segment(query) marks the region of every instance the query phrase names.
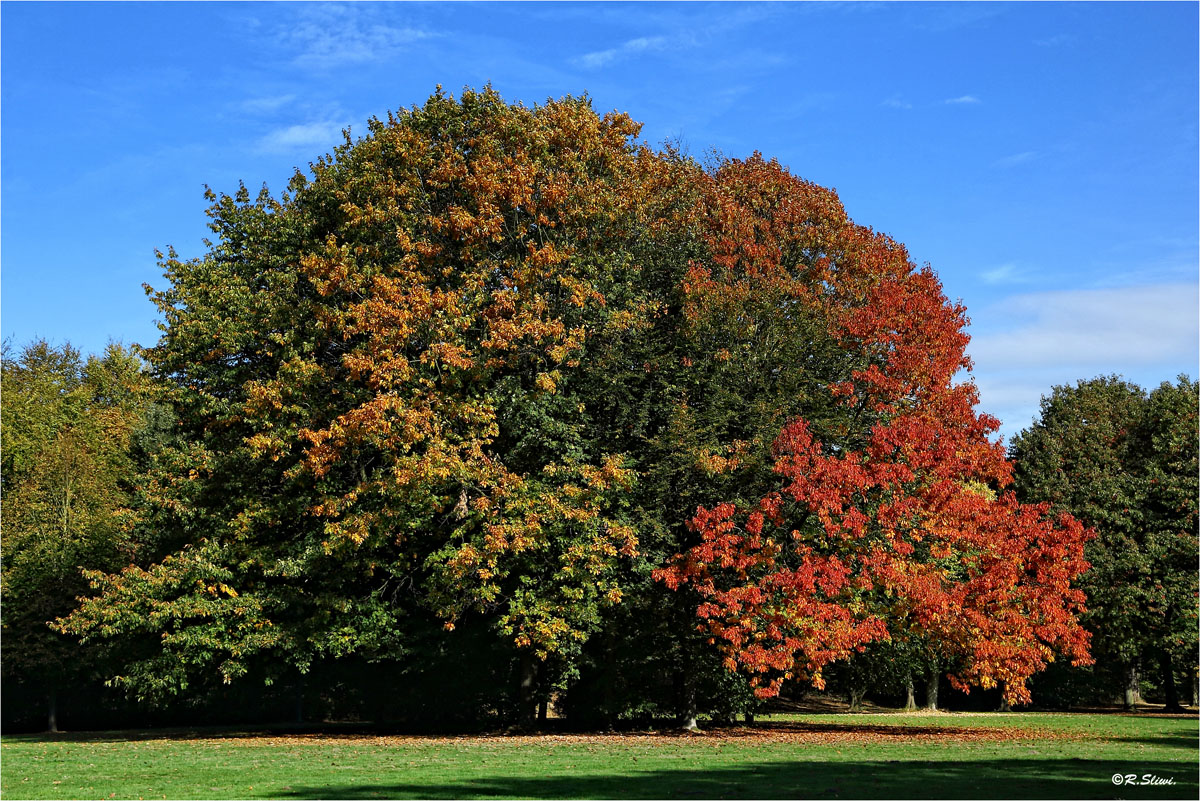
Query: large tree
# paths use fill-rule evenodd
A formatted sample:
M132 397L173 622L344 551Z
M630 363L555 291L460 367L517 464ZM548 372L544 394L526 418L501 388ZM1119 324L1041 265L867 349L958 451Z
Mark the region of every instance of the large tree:
M481 619L504 637L519 657L521 687L529 690L535 665L569 661L599 623L599 610L622 599L618 569L638 554L639 541L625 498L637 477L618 439L597 431L591 416L608 414L600 397L620 391L595 368L613 347L653 326L662 310L642 283L663 250L655 244L679 201L672 197L693 167L681 159L663 159L635 142L638 126L623 114L596 115L586 100L569 98L533 108L507 105L491 89L453 99L439 92L423 106L370 122L368 137L342 146L292 181L290 196L210 196L215 244L200 259L163 258L169 286L151 295L164 316L162 340L146 354L157 376L168 384L184 437L175 459L176 481L163 480L149 502L166 538L186 545L151 564L93 578L100 592L64 624L78 635L140 639L147 651L118 680L144 693L175 693L204 670L230 681L254 669L270 680L306 672L314 661L350 655L387 660L405 654L406 616L436 613L449 628Z
M1075 618L1083 597L1070 583L1082 569L1083 527L1067 516L1051 519L1044 508L1020 506L1009 492L997 498L988 485L1003 489L1012 479L1002 448L988 438L998 423L973 409L977 399L973 384L952 382L956 372L967 366L964 308L948 303L933 272L913 266L901 244L849 221L832 195L820 201L787 174L753 162L719 171L713 250L721 281L699 268L692 280L703 289L701 299L750 332L765 318L807 327L808 353L777 354L781 372L797 357L809 366L792 404L777 407L783 421L770 459L759 464L777 475L773 484L755 483L717 505L701 507L691 523L700 540L656 574L670 587L692 586L701 597L697 610L701 626L726 653L728 666L749 672L762 695L772 695L794 674L821 685L825 666L863 652L871 643L912 641L956 659L952 681L963 687L1003 685L1007 700L1029 701L1025 680L1059 654L1086 662L1086 637Z
M920 521L926 527L1038 531L1051 551L1058 531L1029 511L988 499L978 481L1005 478L1003 459L972 411L973 389L946 385L962 362L964 310L946 303L933 272L914 268L901 244L851 222L834 192L796 178L761 155L702 167L670 147L658 152L635 141L639 127L623 114L598 115L586 99L568 98L533 107L508 105L489 89L452 98L439 91L422 106L387 116L294 178L286 195L210 195L214 242L200 259L163 258L168 286L150 294L163 315L163 337L146 355L170 394L180 436L158 456L138 502L157 555L119 573L91 574L98 592L62 625L85 638L118 638L132 656L117 681L145 694L177 693L207 675L229 682L247 674L298 683L315 665L350 658L411 667L441 626L445 643L467 633L510 661L518 712L528 721L535 697L574 687L573 709L589 686L603 717L673 708L690 718L704 693L752 699L743 680L727 673L695 623L700 597L651 579L673 556L708 542L696 510L756 506L811 457L806 435L843 455L869 448L914 468L875 475L871 503L911 493L947 504ZM1028 612L1045 641L1070 640L1069 614L1053 634L1053 609L1005 596L993 602ZM1011 677L995 667L980 678L1016 679L1046 656L1006 629L998 644L1025 661ZM998 534L973 551L929 557L965 573L990 559ZM1021 568L1040 581L1058 581L1035 557ZM1060 543L1069 574L1074 557L1069 538ZM993 601L976 586L978 614Z

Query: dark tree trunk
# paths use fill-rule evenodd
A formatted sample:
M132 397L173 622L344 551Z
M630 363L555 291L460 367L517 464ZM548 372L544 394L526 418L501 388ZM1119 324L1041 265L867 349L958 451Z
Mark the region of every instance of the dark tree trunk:
M863 701L866 690L865 686L855 685L850 687L848 692L849 710L852 713L858 713L862 712L863 706Z
M931 711L937 711L938 707L938 690L940 679L940 672L935 668L929 672L927 679L925 697L925 709Z
M1160 662L1161 680L1164 692L1164 711L1171 712L1180 712L1184 709L1180 704L1174 674L1173 658L1169 650L1163 649L1160 653Z
M57 700L56 691L53 687L49 689L47 698L48 732L55 733L59 732L57 717Z
M536 677L536 667L532 655L523 649L519 655L518 666L517 722L520 727L528 729L533 727L537 706L535 697Z
M911 712L917 710L917 705L915 699L915 691L913 678L911 672L907 675L906 684L906 694L905 711Z
M1200 672L1195 665L1188 667L1186 674L1186 690L1188 694L1188 706L1195 706L1200 705Z
M747 725L753 725L755 722L755 716L753 712L744 712L744 720Z
M1135 662L1127 667L1125 675L1126 679L1124 691L1123 703L1125 710L1134 710L1141 700L1139 687L1140 683L1140 675L1138 666Z
M680 667L675 671L674 678L678 721L681 728L691 731L697 729L697 715L695 695L695 688L690 671L685 667Z
M1000 686L1001 693L999 705L997 709L998 712L1011 712L1012 710L1011 706L1006 696L1007 688L1006 684L1002 683Z

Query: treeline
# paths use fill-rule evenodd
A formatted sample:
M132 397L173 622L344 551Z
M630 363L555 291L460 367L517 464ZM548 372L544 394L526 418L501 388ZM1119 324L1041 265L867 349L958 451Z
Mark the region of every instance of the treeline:
M3 667L6 726L47 711L72 725L326 717L426 726L531 725L551 708L578 726L754 713L771 697L836 687L850 700L989 692L989 704L1101 702L1149 678L1171 704L1179 678L1192 693L1196 644L1196 385L1184 379L1148 394L1112 378L1055 390L1038 424L1015 441L1016 478L970 383L952 383L966 360L965 313L895 240L849 221L836 195L760 157L701 165L680 152L640 145L637 125L623 114L596 115L586 98L511 107L489 89L391 114L294 177L284 195L209 195L213 241L200 259L162 255L167 287L149 291L163 318L161 340L136 354L115 346L98 358L39 342L3 356Z

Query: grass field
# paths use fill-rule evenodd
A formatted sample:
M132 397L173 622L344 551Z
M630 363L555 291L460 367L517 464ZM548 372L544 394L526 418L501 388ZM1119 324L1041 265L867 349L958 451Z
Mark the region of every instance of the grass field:
M755 726L708 730L697 735L668 732L439 737L237 732L212 730L9 736L0 740L0 789L5 799L84 798L282 798L1108 798L1197 799L1198 726L1196 717L1107 714L937 714L775 715ZM1134 774L1138 783L1115 785L1113 775ZM1141 784L1156 779L1174 784Z

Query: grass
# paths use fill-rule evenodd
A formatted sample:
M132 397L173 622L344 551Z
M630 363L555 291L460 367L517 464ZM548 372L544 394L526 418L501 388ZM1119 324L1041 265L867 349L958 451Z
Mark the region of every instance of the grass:
M775 715L756 726L709 730L702 734L640 733L579 735L427 737L350 734L282 735L268 732L190 731L8 736L0 740L0 793L6 799L77 798L351 798L1108 798L1195 799L1198 794L1196 717L1110 714L968 713L859 715ZM1114 773L1173 779L1174 785L1113 785Z

